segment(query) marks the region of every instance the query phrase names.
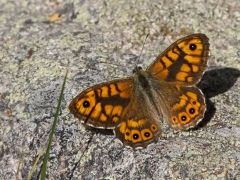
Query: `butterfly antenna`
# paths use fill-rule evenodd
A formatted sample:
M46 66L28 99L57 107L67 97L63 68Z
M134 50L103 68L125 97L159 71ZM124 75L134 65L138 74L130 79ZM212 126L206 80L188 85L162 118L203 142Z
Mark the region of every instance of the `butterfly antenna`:
M140 60L143 50L144 47L146 43L146 41L149 35L149 32L146 36L144 41L143 44L140 54L138 60L138 65L140 61Z

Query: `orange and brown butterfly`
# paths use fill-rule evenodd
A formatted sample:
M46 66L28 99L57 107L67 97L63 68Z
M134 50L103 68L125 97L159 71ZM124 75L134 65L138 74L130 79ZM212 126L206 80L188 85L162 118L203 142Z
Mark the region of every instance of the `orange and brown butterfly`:
M163 52L156 59L145 71L138 67L134 69L135 75L132 77L102 83L91 87L85 90L73 99L69 106L70 112L82 122L95 128L114 129L116 137L125 145L134 148L141 147L145 148L149 144L157 142L161 134L161 123L164 118L172 128L179 130L186 130L196 126L204 116L206 108L205 99L201 91L196 86L207 67L207 63L209 56L209 40L207 36L203 34L192 34L176 41Z

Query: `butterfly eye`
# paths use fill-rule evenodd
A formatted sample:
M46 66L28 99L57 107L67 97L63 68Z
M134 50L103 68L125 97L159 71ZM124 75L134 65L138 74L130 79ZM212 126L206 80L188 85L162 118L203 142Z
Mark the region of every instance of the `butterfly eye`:
M196 50L197 47L196 44L190 44L189 47L189 49L193 51Z
M83 107L86 108L88 108L90 105L89 101L85 100L83 103Z
M142 67L139 66L137 67L133 70L133 74L134 74L140 70L142 70Z

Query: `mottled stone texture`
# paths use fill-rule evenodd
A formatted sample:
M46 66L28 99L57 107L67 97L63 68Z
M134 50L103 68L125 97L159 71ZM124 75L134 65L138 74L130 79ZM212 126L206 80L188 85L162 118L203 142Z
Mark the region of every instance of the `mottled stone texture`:
M173 179L240 179L240 83L238 79L240 66L240 5L239 0L233 0L207 1L203 0L193 1L188 0L152 1L135 0L131 1L114 0L102 1L80 1L74 0L70 3L58 0L54 1L25 0L13 1L1 0L0 5L0 141L0 179L15 179L18 164L22 152L24 152L19 179L26 179L41 148L45 147L53 120L64 75L68 68L69 73L56 131L53 141L47 175L47 179ZM180 132L164 127L163 135L159 142L143 150L133 151L129 148L123 147L110 131L97 130L86 128L70 115L67 108L71 99L87 87L105 81L132 75L132 71L136 64L140 64L144 68L154 60L156 56L175 40L187 34L197 32L205 33L210 39L211 55L209 62L209 71L204 76L199 86L208 98L208 109L206 117L200 127L192 131ZM49 16L58 12L63 20L52 23L48 22ZM38 178L42 161L40 161L32 179ZM149 35L142 51L143 42L148 32ZM141 59L137 58L141 52Z

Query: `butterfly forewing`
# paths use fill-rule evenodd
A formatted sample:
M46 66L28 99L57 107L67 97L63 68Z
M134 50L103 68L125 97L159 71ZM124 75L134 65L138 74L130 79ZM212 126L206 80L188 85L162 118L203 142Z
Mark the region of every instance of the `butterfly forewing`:
M87 89L74 98L70 104L69 107L71 113L82 122L88 125L99 128L113 129L113 128L117 127L129 104L131 99L133 81L132 77L120 80L115 80L110 82L99 84Z
M192 34L181 39L177 41L167 48L164 52L160 54L152 64L147 68L146 72L154 76L155 78L176 84L183 85L189 85L196 84L200 79L203 73L207 67L207 61L209 57L209 40L207 36L203 34Z

